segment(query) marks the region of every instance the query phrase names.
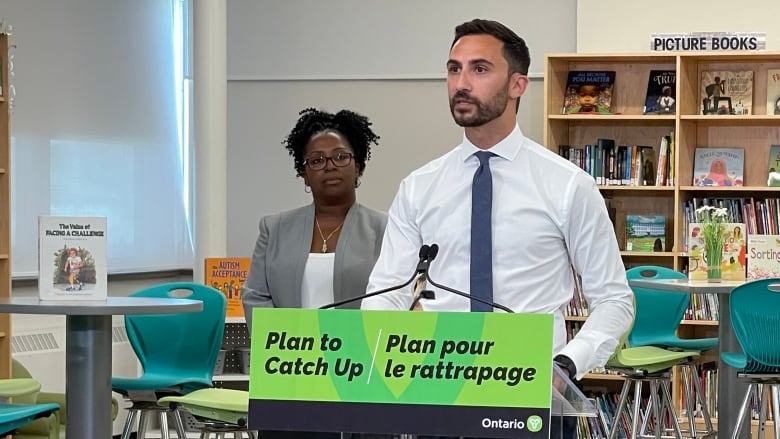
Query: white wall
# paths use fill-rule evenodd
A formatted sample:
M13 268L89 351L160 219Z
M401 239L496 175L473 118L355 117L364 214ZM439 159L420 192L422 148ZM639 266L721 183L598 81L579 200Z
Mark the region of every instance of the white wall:
M577 51L606 53L619 52L650 52L650 33L723 32L765 32L767 36L767 50L780 50L780 30L777 25L777 18L780 13L780 4L775 0L756 0L736 2L732 0L698 0L678 1L666 0L651 2L642 2L619 0L577 0Z
M545 52L573 52L576 12L573 0L551 2L503 0L406 1L392 0L295 0L281 3L273 0L229 0L228 7L228 191L227 196L228 254L232 256L250 255L256 238L258 221L262 216L310 203L310 195L304 193L302 180L295 177L292 162L281 142L297 120L299 110L310 106L336 112L344 107L369 116L382 140L373 151L358 192L359 202L380 210L387 210L402 178L414 169L454 147L462 137L462 130L453 123L448 109L444 66L456 24L475 18L495 19L508 25L527 40L531 51L531 72L543 72ZM518 119L521 127L532 140L542 140L543 83L540 74L535 74L526 96L522 99Z

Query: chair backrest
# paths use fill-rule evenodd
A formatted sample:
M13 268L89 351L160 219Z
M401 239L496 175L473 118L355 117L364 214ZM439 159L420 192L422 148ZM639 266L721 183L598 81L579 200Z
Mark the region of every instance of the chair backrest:
M174 282L155 286L130 294L134 297L163 298L182 298L203 301L203 308L202 312L155 315L127 315L124 320L129 340L144 370L144 374L158 374L180 376L184 381L193 380L193 389L204 387L205 383L211 384L213 371L222 342L226 310L226 298L220 291L206 285L189 282Z
M22 363L15 359L12 359L12 367L11 378L33 378L30 373ZM31 394L16 396L13 399L15 403L30 404L34 404L36 401L38 392L36 392Z
M780 277L749 282L735 288L730 294L730 314L734 331L740 345L748 360L746 370L752 372L776 373L780 372Z
M627 339L629 346L641 346L654 345L656 341L664 337L673 336L683 317L690 301L690 294L658 290L647 288L632 287L635 296L636 308L634 326ZM639 266L627 270L626 274L628 279L686 279L685 275L669 268L657 266Z

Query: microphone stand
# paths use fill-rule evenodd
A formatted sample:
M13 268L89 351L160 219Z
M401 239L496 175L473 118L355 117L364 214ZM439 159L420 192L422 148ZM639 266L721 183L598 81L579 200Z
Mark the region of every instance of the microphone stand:
M321 306L319 309L328 309L340 306L354 301L372 297L381 294L400 289L405 287L413 282L418 274L427 272L429 261L430 263L430 248L428 245L424 245L420 248L419 255L419 259L417 267L415 271L409 279L401 285L393 286L359 296L345 299Z
M434 286L443 290L453 293L457 295L504 311L508 313L515 313L512 309L498 303L486 300L468 293L462 292L446 286L437 283L432 279L430 278L426 265L425 275L427 280ZM431 244L429 255L430 259L429 263L435 258L438 252L438 244Z

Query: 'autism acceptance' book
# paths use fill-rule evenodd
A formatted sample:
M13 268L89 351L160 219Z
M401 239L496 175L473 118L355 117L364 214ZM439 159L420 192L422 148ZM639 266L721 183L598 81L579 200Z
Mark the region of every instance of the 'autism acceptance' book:
M250 257L225 257L221 258L205 258L205 279L204 283L222 292L227 299L227 306L226 317L243 317L244 315L241 297L241 290L248 274L250 263Z

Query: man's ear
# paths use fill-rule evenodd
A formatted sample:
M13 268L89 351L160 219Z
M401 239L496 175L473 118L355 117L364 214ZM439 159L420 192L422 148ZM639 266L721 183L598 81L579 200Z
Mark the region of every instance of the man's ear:
M529 82L528 76L516 72L511 74L509 84L509 89L508 91L510 98L520 98L525 92Z

